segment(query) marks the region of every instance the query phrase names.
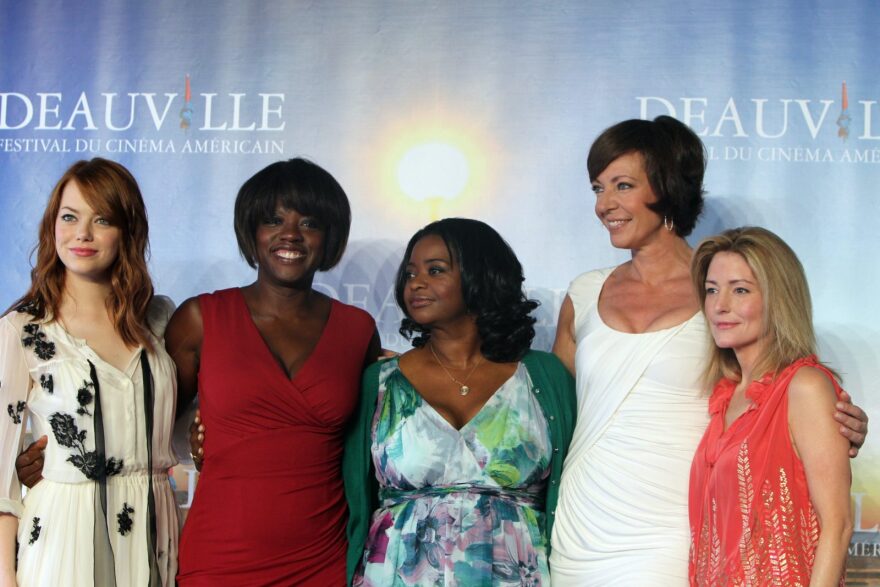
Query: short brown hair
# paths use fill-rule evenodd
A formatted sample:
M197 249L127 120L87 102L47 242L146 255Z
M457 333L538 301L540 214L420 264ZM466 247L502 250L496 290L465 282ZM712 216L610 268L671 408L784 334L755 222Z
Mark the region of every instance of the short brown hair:
M703 208L703 181L706 163L705 148L698 136L686 125L669 116L660 116L652 121L637 119L626 120L612 126L601 133L591 146L587 161L589 177L592 182L616 159L628 153L639 153L643 157L646 175L658 201L648 205L649 209L672 220L676 234L684 238L691 233Z

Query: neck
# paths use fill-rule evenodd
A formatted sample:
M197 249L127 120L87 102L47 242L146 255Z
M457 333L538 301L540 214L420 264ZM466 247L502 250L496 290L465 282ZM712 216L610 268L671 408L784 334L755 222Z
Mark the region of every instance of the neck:
M312 304L321 294L311 289L311 279L307 285L293 287L280 285L258 278L256 282L245 288L250 291L251 297L263 311L275 314L287 313L301 309L309 308Z
M631 250L632 258L632 268L639 280L649 284L666 282L671 278L683 273L689 273L692 250L684 239L664 230L654 241L640 248Z
M112 290L109 280L103 281L96 281L86 280L68 273L65 278L63 299L60 308L62 313L69 312L92 315L102 313L106 314L107 308L106 304Z
M471 365L482 357L480 350L481 342L476 326L473 319L468 319L469 325L462 324L452 328L436 326L432 328L429 342L434 352L447 366L460 369Z

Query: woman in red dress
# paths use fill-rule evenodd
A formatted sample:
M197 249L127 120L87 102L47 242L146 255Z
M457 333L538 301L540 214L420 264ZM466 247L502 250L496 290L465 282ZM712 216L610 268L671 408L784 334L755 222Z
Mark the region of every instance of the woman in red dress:
M851 535L849 446L830 417L842 392L835 374L816 360L809 291L803 270L793 251L778 237L765 229L750 227L730 230L702 242L694 255L691 272L714 340L706 373L707 382L716 383L710 402L711 421L695 455L691 471L689 509L693 545L690 558L690 583L700 585L843 585L846 555Z
M167 331L167 348L178 368L178 411L185 409L198 391L202 421L211 431L194 500L181 536L178 583L185 586L289 585L324 587L345 584L346 513L340 469L344 428L357 403L362 369L378 355L379 346L374 321L366 312L331 299L311 288L316 271L333 268L344 251L351 222L347 195L331 175L316 165L300 158L272 164L249 179L240 189L235 206L235 231L243 258L258 271L254 284L201 295L183 303L172 318Z

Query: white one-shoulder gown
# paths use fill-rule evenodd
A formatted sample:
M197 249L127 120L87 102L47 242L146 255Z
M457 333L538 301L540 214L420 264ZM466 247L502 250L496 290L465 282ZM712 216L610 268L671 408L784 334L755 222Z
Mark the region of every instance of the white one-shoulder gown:
M687 586L689 535L687 500L689 472L693 454L708 423L707 400L699 382L705 355L707 328L701 313L672 328L639 334L619 332L604 324L596 308L601 289L612 268L585 273L573 281L568 292L575 308L576 364L578 415L572 443L564 466L552 540L551 571L553 587L624 586Z

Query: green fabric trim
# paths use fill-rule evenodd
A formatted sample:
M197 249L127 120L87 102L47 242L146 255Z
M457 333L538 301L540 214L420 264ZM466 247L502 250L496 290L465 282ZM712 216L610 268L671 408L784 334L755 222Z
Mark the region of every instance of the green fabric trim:
M372 422L377 402L380 370L383 362L370 365L363 375L360 403L351 422L346 441L342 467L346 499L349 507L347 565L347 584L350 585L355 571L361 560L372 514L379 506L378 498L379 486L373 470L370 451ZM530 350L522 360L532 381L534 394L547 420L553 449L545 503L546 536L548 557L563 465L573 433L577 407L574 380L559 360L550 353Z

